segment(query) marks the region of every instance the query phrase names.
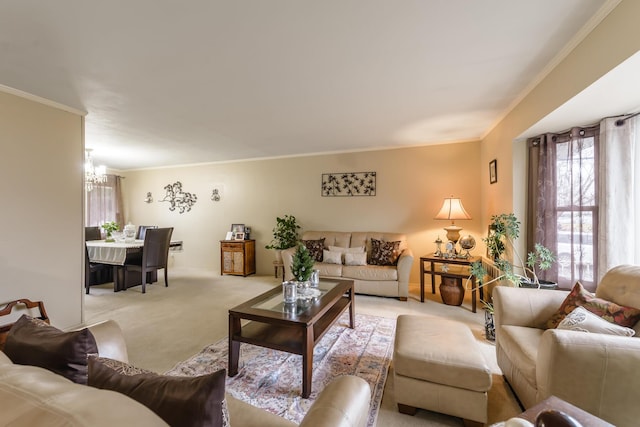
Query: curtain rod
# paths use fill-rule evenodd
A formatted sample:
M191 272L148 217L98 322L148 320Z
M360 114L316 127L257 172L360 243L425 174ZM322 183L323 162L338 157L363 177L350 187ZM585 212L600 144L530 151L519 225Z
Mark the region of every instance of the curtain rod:
M618 126L622 126L625 122L625 121L634 117L640 115L640 112L636 112L636 113L631 114L621 119L616 120L615 125Z

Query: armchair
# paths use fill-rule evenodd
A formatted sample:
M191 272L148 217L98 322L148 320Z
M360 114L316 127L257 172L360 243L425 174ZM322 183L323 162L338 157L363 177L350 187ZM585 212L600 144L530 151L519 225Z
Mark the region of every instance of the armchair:
M640 412L635 391L640 389L640 377L637 373L637 368L640 364L640 340L637 336L627 337L569 330L551 329L545 330L545 323L557 310L568 294L564 291L511 288L498 286L493 291L496 332L496 350L498 365L523 405L528 408L553 395L613 424L620 426L636 425ZM605 274L596 290L596 297L629 307L640 308L640 266L623 265L614 268ZM640 325L636 324L634 328L637 335L640 331Z

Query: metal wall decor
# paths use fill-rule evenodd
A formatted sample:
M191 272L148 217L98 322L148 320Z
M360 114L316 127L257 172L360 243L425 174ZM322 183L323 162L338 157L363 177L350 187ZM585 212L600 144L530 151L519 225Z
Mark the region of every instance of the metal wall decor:
M344 172L342 173L332 173L322 174L322 197L341 197L364 196L376 196L376 172Z
M178 181L173 184L169 184L164 187L166 193L163 199L158 202L169 202L170 204L169 210L171 211L178 210L180 214L190 211L192 207L197 201L197 196L192 193L182 191L182 182Z

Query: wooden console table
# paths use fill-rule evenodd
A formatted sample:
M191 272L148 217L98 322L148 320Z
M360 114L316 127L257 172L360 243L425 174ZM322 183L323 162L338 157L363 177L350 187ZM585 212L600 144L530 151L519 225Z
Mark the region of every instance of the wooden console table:
M424 278L425 274L431 274L431 280L432 294L435 294L435 276L439 276L458 279L465 280L469 277L468 267L474 262L481 261L481 257L477 256L473 256L468 258L452 258L436 257L433 253L420 257L420 294L421 302L424 302L425 289ZM471 277L472 286L471 290L472 294L472 312L476 313L476 296L477 290L475 277ZM461 266L465 267L465 275L458 272L443 271L443 265ZM484 297L482 288L480 288L480 298L483 299ZM424 269L427 262L429 265L429 269ZM437 265L440 265L440 269L437 269Z
M221 275L226 274L247 276L247 275L256 273L255 254L255 240L220 240L221 260Z

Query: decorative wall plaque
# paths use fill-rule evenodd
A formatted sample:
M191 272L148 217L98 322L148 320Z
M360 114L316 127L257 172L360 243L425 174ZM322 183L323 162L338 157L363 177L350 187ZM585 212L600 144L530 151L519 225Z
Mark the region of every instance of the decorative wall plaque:
M376 172L345 172L343 173L332 173L322 174L322 197L328 197L376 196Z
M170 204L169 210L171 211L178 210L180 214L190 211L192 207L197 201L197 196L192 193L182 191L182 182L178 181L173 184L169 184L164 187L165 195L163 199L158 202L169 202Z

